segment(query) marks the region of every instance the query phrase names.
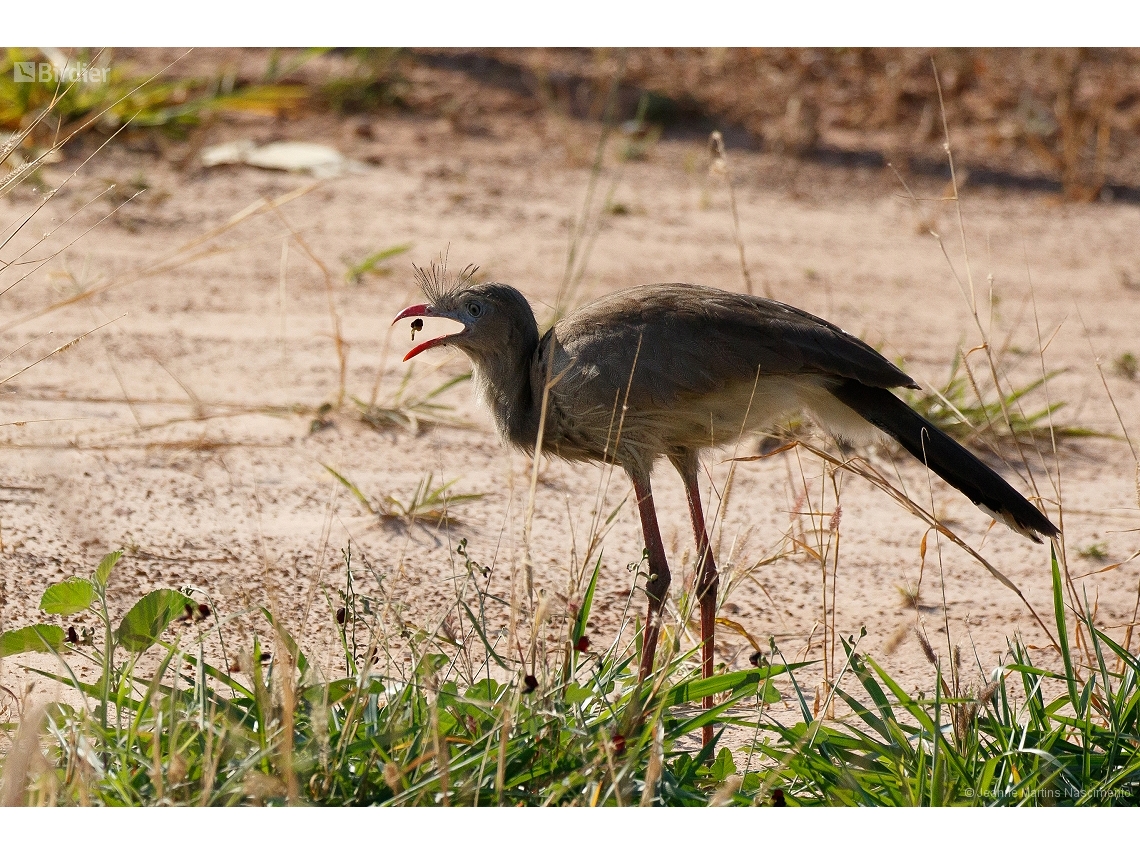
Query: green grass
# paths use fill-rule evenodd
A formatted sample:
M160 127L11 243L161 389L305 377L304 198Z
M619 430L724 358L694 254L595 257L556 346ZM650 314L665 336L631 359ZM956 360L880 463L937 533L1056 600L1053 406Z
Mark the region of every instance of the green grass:
M1079 557L1097 560L1103 560L1108 557L1107 544L1100 542L1094 542L1078 550Z
M40 606L61 618L88 610L99 627L82 635L47 622L0 635L0 654L57 651L56 669L29 669L75 690L80 704L51 703L41 717L27 711L1 773L10 803L37 804L625 805L784 804L970 805L1140 803L1140 660L1092 622L1091 610L1066 604L1057 559L1051 565L1061 670L1040 666L1019 640L977 693L963 689L960 661L939 672L927 693L909 693L849 637L833 694L845 711L830 719L817 717L794 672L808 663L787 663L773 643L767 666L700 678L695 654L667 633L673 651L651 685L636 681L637 643L591 652L588 626L600 559L578 607L544 657L527 656L485 618L496 600L485 579L493 570L469 558L464 541L459 547L470 596L456 600L448 628L402 627L407 662L376 629L384 604L355 594L351 553L345 553L345 586L327 600L344 658L340 674L324 674L273 614L262 608L265 632L236 657L225 643L226 622L188 591L159 590L147 594L116 622L109 613L105 592L119 556L112 553L90 576L49 586ZM706 721L746 728L752 743L734 754L716 742L701 750L695 736ZM770 711L781 696L799 706L800 722L780 723ZM78 680L73 664L78 658L97 667L96 682ZM211 635L221 640L222 660L209 661L203 647ZM46 738L49 763L41 769L27 759ZM710 694L717 705L706 713L698 702Z
M1094 624L1089 607L1074 612L1064 601L1060 569L1054 552L1051 564L1057 634L1061 641L1061 672L1035 664L1027 647L1017 640L1010 643L1009 658L974 697L963 691L956 678L949 687L940 671L930 696L912 696L872 658L855 653L853 640L845 642L847 663L871 703L866 705L842 687L835 691L855 714L840 725L811 718L802 693L797 690L805 721L791 727L767 726L779 739L759 748L778 765L770 788L779 787L788 805L1140 805L1140 660ZM1068 646L1070 613L1077 617L1075 638L1085 640L1081 652Z
M632 666L636 652L614 648L592 655L585 632L599 563L560 660L531 673L510 658L506 642L479 619L490 595L476 585L474 602L462 604L462 636L442 644L422 630L408 632L413 664L405 669L377 669L373 662L387 659L366 626L377 605L352 595L352 558L346 553L346 588L333 618L343 648L345 669L339 677L323 675L274 616L262 610L270 635L254 639L248 652L215 664L202 655L206 635L223 633L225 622L181 592L154 591L129 610L117 629L106 608L107 571L49 587L44 604L66 603L57 614L91 610L101 630L82 638L49 624L3 633L3 653L58 650L58 670L30 669L77 690L83 704L51 704L41 725L50 742L51 769L16 784L20 803L137 805L152 804L557 804L704 803L736 769L728 750L690 752L677 743L743 700L772 702L779 696L771 681L786 670L784 665L701 678L690 653L677 654L655 684L639 686ZM38 741L21 730L3 766L6 780L28 745ZM99 667L96 683L80 681L68 663L79 657ZM698 708L701 698L716 693L721 704L709 713ZM477 667L455 648L469 645L478 653ZM472 582L483 575L478 563L465 562ZM139 655L151 649L159 655L143 667Z

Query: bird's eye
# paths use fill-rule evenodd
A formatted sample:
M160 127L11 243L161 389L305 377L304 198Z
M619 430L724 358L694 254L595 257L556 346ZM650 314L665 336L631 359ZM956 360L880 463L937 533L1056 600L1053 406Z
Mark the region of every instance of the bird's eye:
M477 302L472 301L467 304L467 310L471 317L476 318L482 314L482 306Z

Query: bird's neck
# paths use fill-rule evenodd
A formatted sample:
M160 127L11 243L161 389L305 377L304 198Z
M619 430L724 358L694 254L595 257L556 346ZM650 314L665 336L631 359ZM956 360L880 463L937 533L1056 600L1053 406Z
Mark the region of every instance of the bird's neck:
M532 453L536 443L539 413L533 390L531 374L539 343L537 326L532 317L525 327L515 329L505 346L491 353L472 354L473 376L478 394L490 410L501 438L505 442Z

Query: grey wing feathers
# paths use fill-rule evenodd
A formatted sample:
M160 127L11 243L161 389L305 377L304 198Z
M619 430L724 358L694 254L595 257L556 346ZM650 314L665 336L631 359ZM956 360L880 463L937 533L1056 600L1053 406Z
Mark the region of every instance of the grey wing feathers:
M757 375L793 375L820 374L858 381L872 387L916 386L913 380L868 345L831 324L808 313L774 301L692 285L672 284L638 287L606 296L580 309L558 324L553 331L567 357L587 367L597 375L579 379L612 386L623 394L636 358L637 390L649 399L638 400L631 394L630 405L666 406L687 394L705 394L729 382L750 381ZM573 386L576 372L572 365L565 379Z

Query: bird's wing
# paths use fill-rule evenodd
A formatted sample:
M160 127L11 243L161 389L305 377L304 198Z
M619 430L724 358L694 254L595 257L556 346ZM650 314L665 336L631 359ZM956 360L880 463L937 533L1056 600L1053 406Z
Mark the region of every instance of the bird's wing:
M913 380L867 344L820 318L775 301L693 285L647 285L605 296L566 317L551 330L562 354L555 360L556 373L566 370L560 385L569 395L587 395L611 406L616 394L623 401L629 386L629 405L664 407L689 397L713 393L729 384L750 381L760 375L821 375L855 380L872 387L916 386Z

